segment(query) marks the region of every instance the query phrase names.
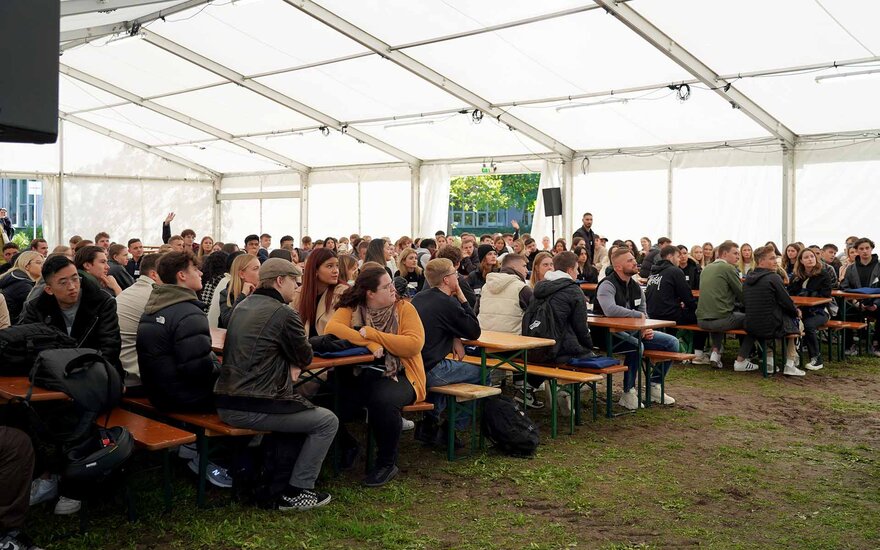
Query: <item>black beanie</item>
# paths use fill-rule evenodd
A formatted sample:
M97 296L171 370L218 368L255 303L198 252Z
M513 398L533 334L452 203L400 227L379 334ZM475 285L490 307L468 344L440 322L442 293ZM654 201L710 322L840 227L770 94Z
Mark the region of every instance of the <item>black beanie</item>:
M482 262L486 255L490 252L495 252L494 246L489 244L481 244L477 250L478 258L479 262Z

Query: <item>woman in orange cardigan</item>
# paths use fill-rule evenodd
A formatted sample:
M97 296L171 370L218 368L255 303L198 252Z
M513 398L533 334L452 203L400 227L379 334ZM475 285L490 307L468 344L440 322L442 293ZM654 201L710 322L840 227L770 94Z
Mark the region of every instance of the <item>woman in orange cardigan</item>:
M423 326L415 308L407 302L397 300L395 288L385 269L377 267L362 270L351 288L341 296L335 313L325 328L325 334L332 334L357 346L367 347L376 359L373 365L362 367L358 376L354 376L354 370L340 368L335 371L342 396L341 403L352 411L367 406L370 423L375 433L378 451L374 469L368 473L363 483L371 487L382 486L395 478L399 471L396 465L401 429L401 407L426 399L426 390L424 369L421 352L425 339ZM353 440L341 424L339 433L343 439Z

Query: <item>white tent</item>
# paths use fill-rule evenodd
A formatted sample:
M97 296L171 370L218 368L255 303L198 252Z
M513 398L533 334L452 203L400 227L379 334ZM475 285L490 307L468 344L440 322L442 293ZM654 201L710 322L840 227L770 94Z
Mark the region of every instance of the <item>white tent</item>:
M556 230L569 235L584 210L593 212L599 232L621 238L668 234L678 243L734 237L752 241L841 241L847 234L869 234L880 197L880 110L872 106L880 90L880 36L873 29L880 17L880 3L869 0L656 0L440 1L377 0L61 0L60 137L56 146L0 145L0 177L36 177L45 181L45 234L54 245L74 233L89 235L107 227L156 242L159 222L172 209L199 233L236 241L254 231L322 237L360 231L388 235L432 233L446 217L449 175L479 173L483 163L494 163L500 172L540 171L562 188L565 211Z

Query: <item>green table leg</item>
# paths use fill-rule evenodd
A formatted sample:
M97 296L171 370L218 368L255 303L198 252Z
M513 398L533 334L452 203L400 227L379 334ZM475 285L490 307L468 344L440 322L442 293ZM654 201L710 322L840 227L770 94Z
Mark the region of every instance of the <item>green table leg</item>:
M643 401L641 395L641 367L643 358L641 332L638 331L637 344L637 366L638 364L637 373L637 381L636 386L637 392L638 408L640 409ZM646 400L647 404L646 406L650 406L650 392L646 391ZM651 383L647 379L646 384Z
M557 386L557 379L550 379L551 397L551 437L555 439L557 436L557 392L556 394Z

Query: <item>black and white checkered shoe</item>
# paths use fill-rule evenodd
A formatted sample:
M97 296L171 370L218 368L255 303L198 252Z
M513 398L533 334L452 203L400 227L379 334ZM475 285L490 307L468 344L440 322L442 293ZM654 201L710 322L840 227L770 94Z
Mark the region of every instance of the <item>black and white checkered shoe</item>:
M308 489L304 489L298 494L293 496L292 492L286 492L279 496L277 502L277 509L283 511L304 511L323 506L331 501L331 495L327 493L323 493Z

